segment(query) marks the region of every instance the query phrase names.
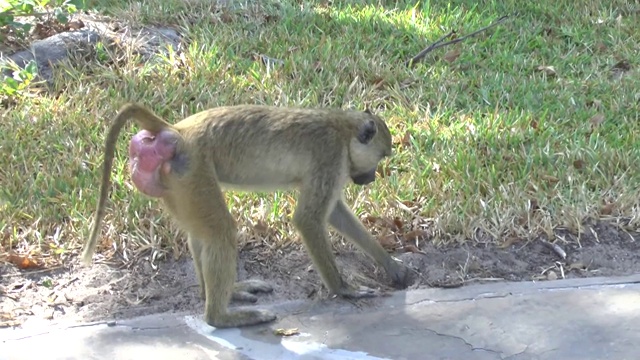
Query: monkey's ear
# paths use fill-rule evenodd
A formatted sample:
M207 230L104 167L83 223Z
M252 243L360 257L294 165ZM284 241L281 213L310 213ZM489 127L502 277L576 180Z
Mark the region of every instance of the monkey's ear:
M377 128L375 122L372 120L368 120L363 123L359 128L357 138L360 143L364 144L368 144L373 138L377 132Z

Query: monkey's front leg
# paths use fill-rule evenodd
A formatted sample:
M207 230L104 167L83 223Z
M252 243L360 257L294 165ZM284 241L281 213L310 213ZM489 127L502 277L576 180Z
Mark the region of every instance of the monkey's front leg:
M327 229L327 225L323 220L322 210L323 206L329 207L329 199L322 201L323 196L309 196L309 192L301 192L298 207L294 216L294 223L313 262L328 290L333 294L352 299L367 298L374 297L380 295L375 290L371 289L358 290L346 283L341 276L338 270L335 259L332 253ZM320 200L315 202L311 201L311 199Z
M374 259L378 264L384 268L391 279L396 288L403 289L407 287L412 281L412 275L409 268L395 261L373 237L369 233L359 220L347 206L341 198L337 202L329 217L329 222L337 231L355 244L363 251Z

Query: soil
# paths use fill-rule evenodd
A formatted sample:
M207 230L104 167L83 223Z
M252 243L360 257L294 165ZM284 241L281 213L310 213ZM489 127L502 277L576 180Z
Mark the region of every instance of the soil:
M71 321L109 321L154 313L178 311L196 314L203 312L204 302L200 299L190 256L184 256L177 260L170 259L158 262L155 270L148 261L139 261L128 269L106 264L95 264L91 267L81 267L75 259L63 268L32 271L21 271L9 264L0 264L0 323L4 326L18 326L40 322L55 323ZM578 239L567 233L560 235L569 240L566 244L557 243L566 253L565 259L539 240L514 244L504 249L489 245L467 245L435 247L426 239L420 241L419 246L423 253L402 253L395 256L411 267L416 275L410 289L434 286L447 288L488 281L550 281L563 278L627 275L640 272L640 235L627 233L610 224L601 223ZM271 294L259 294L257 305L289 300L315 300L327 298L328 294L303 248L296 244L285 250L265 252L265 248L242 249L239 254L238 279L261 279L269 282L275 288ZM385 274L362 253L354 248L336 242L336 254L339 267L346 280L352 284L392 291ZM249 304L233 301L232 306Z

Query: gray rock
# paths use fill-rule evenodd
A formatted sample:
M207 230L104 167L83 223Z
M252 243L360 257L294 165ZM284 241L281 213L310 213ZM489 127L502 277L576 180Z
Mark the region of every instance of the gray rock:
M60 33L45 39L34 41L31 45L30 49L17 52L5 58L0 59L0 63L5 64L8 60L12 60L23 69L32 59L36 61L39 75L45 80L50 81L53 76L52 66L61 61L68 58L69 50L79 46L90 46L101 40L100 34L90 29L82 29L77 31ZM11 71L5 70L5 76L11 76Z
M122 46L131 48L133 53L140 54L144 61L150 61L157 53L166 53L167 45L175 50L179 49L181 44L181 36L176 30L169 28L155 28L151 27L135 30L128 29L122 32L114 32L103 22L96 22L83 17L85 28L79 30L61 33L52 36L45 39L34 41L28 50L19 51L7 56L0 55L0 64L4 65L11 61L15 62L19 67L23 68L32 60L36 61L39 78L51 83L53 79L53 66L70 57L74 50L92 48L99 42L109 43L115 41ZM4 70L4 76L12 76L12 70Z

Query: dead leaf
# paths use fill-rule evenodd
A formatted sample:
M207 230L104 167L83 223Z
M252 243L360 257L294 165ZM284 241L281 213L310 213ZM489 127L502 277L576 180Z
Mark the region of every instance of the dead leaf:
M535 130L539 129L538 128L538 122L536 120L532 120L530 124L531 128L533 128Z
M392 219L385 217L381 218L380 219L381 225L386 226L385 231L392 230L390 231L396 232L400 230L395 223L396 222Z
M461 53L459 49L454 49L449 51L443 56L444 60L450 63L451 63L457 59L460 55Z
M8 261L19 268L23 270L28 269L40 268L41 267L36 261L31 258L19 255L11 254L8 257Z
M300 333L299 332L298 328L292 328L288 329L278 328L273 331L274 335L279 336L290 336L297 335Z
M373 225L377 223L380 219L381 218L370 215L367 215L363 220L364 223L368 225Z
M232 22L234 20L232 16L228 13L225 12L221 14L220 19L223 23L227 24Z
M280 20L280 17L276 15L268 15L264 16L265 23L272 23L276 22Z
M402 90L409 87L410 86L414 83L417 82L413 79L409 78L400 82L399 87L400 90Z
M543 65L536 67L536 70L542 72L544 72L547 76L551 76L552 77L557 75L557 73L554 67L552 66L541 66Z
M511 246L515 244L521 240L520 238L513 236L509 236L511 237L506 238L503 242L499 247L503 249L509 248ZM523 222L526 223L526 218L522 217L521 219L525 221Z
M404 250L405 252L418 253L423 255L427 255L427 254L416 247L416 246L410 244L404 246Z
M611 71L611 78L618 80L622 78L625 74L631 70L631 66L628 60L621 60L612 67L610 71Z
M584 270L588 267L586 265L580 262L576 262L569 265L568 268L569 271L574 270Z
M264 234L269 232L269 228L268 224L264 221L263 220L259 220L254 226L254 230L258 233L260 234Z
M589 120L589 121L594 127L597 126L601 125L604 122L605 118L604 114L600 113L593 115Z
M85 24L80 20L75 20L77 21L72 21L67 24L68 31L69 30L77 30L85 27Z
M584 161L583 161L579 159L573 161L573 167L576 169L580 170L584 168Z
M319 73L323 71L323 67L321 62L320 61L316 61L313 66L314 71Z
M394 224L397 229L397 230L402 231L402 230L404 226L403 222L397 217L395 217L393 221Z
M404 200L406 201L402 201L401 203L408 208L418 208L419 206L419 204L417 202L408 200Z
M529 218L530 217L526 216L522 215L523 216L518 216L516 219L516 223L521 226L523 226L527 225ZM508 239L504 241L507 241L512 238L508 238Z
M262 54L259 54L258 57L262 62L265 66L271 67L278 66L282 66L286 63L284 61L276 58L270 57L266 55Z
M407 147L411 145L411 133L408 131L406 131L404 136L403 137L401 141L401 145L405 147Z
M381 178L384 178L390 176L392 171L391 167L387 166L385 166L382 164L380 164L377 169L377 173L379 174Z
M22 322L17 319L11 314L7 312L0 312L0 328L11 327L19 326Z
M413 230L404 234L403 237L404 235L405 242L416 242L414 241L421 239L419 238L424 238L428 236L427 232L423 230L417 229L418 230Z
M542 175L541 177L543 180L552 184L555 184L559 182L559 180L557 177L550 175Z
M602 107L602 103L600 100L594 99L595 100L590 100L586 102L586 106L599 109L600 108Z
M603 215L611 215L615 206L615 204L613 203L609 203L604 205L600 208L600 214Z
M378 237L378 241L382 246L385 250L390 251L392 252L396 250L397 246L397 243L395 234L391 233L386 235L380 236Z
M540 209L539 205L536 199L531 199L529 202L529 211L531 211L532 212Z
M607 49L608 48L607 45L601 42L600 42L596 44L596 50L599 52L605 52Z
M631 66L628 60L624 60L624 59L614 65L612 68L613 71L626 72L631 70Z
M373 89L376 89L384 87L386 84L385 79L381 77L377 77L372 81Z

